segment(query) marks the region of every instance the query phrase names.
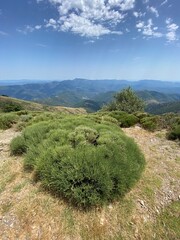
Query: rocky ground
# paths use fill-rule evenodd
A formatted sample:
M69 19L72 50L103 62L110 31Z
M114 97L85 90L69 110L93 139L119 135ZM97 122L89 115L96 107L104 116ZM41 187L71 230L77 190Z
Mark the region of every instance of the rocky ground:
M172 201L180 200L180 178L178 178L180 173L179 163L180 161L180 144L177 142L170 141L164 138L166 133L165 131L151 133L137 126L136 127L128 128L124 129L124 131L128 136L132 137L139 146L145 156L147 165L146 170L154 173L161 181L161 186L155 193L155 199L157 211L162 206L166 205Z
M10 128L12 129L8 129L4 131L2 130L0 130L0 165L2 164L6 161L10 159L11 159L9 148L10 143L13 138L19 135L19 132L16 132L14 129Z

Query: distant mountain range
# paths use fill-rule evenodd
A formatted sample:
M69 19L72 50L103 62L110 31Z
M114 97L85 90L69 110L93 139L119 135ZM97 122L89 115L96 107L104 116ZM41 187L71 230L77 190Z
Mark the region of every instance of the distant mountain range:
M22 79L20 80L0 80L0 86L4 86L19 85L30 84L45 83L50 82L50 80L32 80L26 79Z
M136 91L138 95L148 103L154 104L172 102L180 101L180 82L171 82L151 80L132 81L122 80L97 80L77 79L72 80L58 81L37 81L36 83L31 81L26 84L22 84L27 80L18 80L17 85L13 85L11 80L9 86L5 86L5 81L1 84L2 81L0 81L0 95L5 95L25 100L29 100L43 103L49 105L60 105L72 107L84 107L90 111L97 110L112 100L115 93L121 90L130 86Z

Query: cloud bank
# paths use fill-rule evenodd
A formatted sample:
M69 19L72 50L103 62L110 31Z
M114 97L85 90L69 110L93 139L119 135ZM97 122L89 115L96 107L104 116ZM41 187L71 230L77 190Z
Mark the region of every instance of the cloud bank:
M56 30L65 32L70 31L76 34L87 37L99 37L103 35L110 34L122 34L122 31L116 29L117 25L122 22L125 18L128 11L134 8L135 4L135 0L75 0L72 1L68 0L49 0L50 3L54 5L57 9L59 13L59 19L57 20L51 19L47 22L46 27L51 27Z
M74 34L89 38L98 38L102 36L111 34L120 35L128 33L132 30L127 27L126 24L132 22L133 17L135 22L134 27L137 31L137 34L141 34L143 39L152 38L165 38L167 42L174 42L178 40L178 34L177 34L179 27L172 19L167 17L162 21L160 12L160 8L165 7L169 0L162 0L155 4L157 6L152 6L150 0L143 0L141 3L143 7L139 8L137 6L139 2L136 0L36 0L38 4L47 3L51 4L58 13L58 17L56 18L45 19L43 24L34 26L34 27L28 25L22 30L18 29L19 32L26 34L43 28L61 32L71 32ZM158 25L158 19L161 24L159 27ZM164 26L161 25L164 21Z

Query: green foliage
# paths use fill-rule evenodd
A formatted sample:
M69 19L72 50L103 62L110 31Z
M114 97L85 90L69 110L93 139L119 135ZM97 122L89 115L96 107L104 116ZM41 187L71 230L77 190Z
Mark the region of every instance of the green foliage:
M134 113L134 115L140 120L146 117L150 117L151 115L149 113L143 112L138 112L140 111Z
M159 127L159 120L158 116L151 116L143 118L142 118L140 122L143 128L150 131L154 131L158 129Z
M115 110L124 111L128 113L133 113L139 111L143 111L144 107L144 104L142 100L137 96L133 90L129 87L130 88L125 89L118 93L114 96L115 100L116 101L111 102L107 108L107 110L111 111Z
M23 109L22 105L15 102L11 102L9 101L7 102L2 102L1 107L2 111L5 112L14 112L23 110Z
M178 140L176 139L180 140L180 125L175 125L172 130L170 130L167 134L167 138L170 140Z
M169 113L175 112L173 113L180 113L180 101L175 101L177 102L170 102L155 104L148 104L146 107L146 111L153 114L158 114L156 115L160 114Z
M89 127L84 126L80 126L76 128L75 129L71 134L70 132L69 136L68 136L71 143L73 147L75 147L81 144L81 145L92 144L96 145L97 144L97 140L99 136L98 132L96 130Z
M174 201L169 205L163 209L163 210L159 215L155 223L154 227L156 235L156 239L161 239L165 240L174 239L180 239L180 227L179 229L180 223L179 213L180 211L180 205L179 201Z
M28 147L25 159L25 168L34 169L36 178L41 180L43 186L53 193L66 199L74 205L87 208L93 206L100 205L121 197L133 186L140 177L141 173L144 168L145 161L143 156L134 142L123 134L117 125L113 123L109 124L108 119L104 122L103 117L90 115L86 116L70 116L51 121L41 122L28 127L23 132L22 137Z
M20 155L26 152L27 150L27 146L25 142L25 139L23 137L19 136L15 138L11 141L10 148L12 156L13 155Z
M18 119L18 116L14 113L3 113L5 114L1 114L0 117L0 129L4 129L4 130L12 127L13 124L17 123Z
M110 116L118 120L120 126L123 127L129 127L133 126L139 122L139 120L135 115L126 113L127 112L119 111L113 111L109 113Z

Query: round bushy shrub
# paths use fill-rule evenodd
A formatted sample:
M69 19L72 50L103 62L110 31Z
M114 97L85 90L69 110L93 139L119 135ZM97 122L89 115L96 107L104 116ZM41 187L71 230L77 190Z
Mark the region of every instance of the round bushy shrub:
M26 152L27 148L25 141L25 139L23 137L19 136L18 136L12 140L10 146L11 154L14 155L21 155Z
M145 164L144 157L133 140L126 137L119 127L115 124L98 123L92 117L70 116L60 120L45 122L33 125L24 130L23 137L28 146L27 153L25 160L25 165L34 168L36 179L39 179L44 187L53 193L66 199L74 205L88 208L94 206L103 204L121 197L135 184L140 177Z
M148 117L142 118L140 122L143 128L149 131L154 131L158 129L159 125L159 117L157 116L152 116Z
M5 113L1 115L0 116L0 129L3 129L4 130L12 127L13 124L17 123L18 119L18 116L16 114L12 113Z
M167 138L170 140L178 140L176 139L180 140L180 125L175 125L177 126L174 126L172 130L167 133Z
M117 120L118 120L120 127L124 127L125 128L133 126L139 122L139 120L135 115L126 113L127 112L119 111L113 111L109 113L109 115Z

